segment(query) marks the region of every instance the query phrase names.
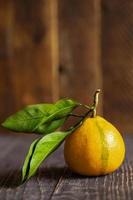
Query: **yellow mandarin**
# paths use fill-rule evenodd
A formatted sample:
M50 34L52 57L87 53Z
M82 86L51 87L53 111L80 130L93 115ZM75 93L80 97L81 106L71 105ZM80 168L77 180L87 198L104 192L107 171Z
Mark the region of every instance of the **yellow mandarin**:
M67 138L65 143L64 150L64 154L65 160L71 170L80 174L92 176L101 175L107 174L116 170L122 163L124 159L125 155L125 147L122 136L121 135L118 131L113 125L103 118L99 116L95 116L97 117L89 118L85 119L85 120L81 126Z

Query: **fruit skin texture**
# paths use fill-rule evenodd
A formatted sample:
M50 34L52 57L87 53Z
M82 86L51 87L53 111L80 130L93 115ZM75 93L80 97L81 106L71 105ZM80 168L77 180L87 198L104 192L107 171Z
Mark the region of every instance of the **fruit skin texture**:
M125 155L125 147L123 139L121 135L118 131L113 125L103 118L99 116L97 116L93 118L87 118L79 128L69 136L67 137L64 148L64 157L66 162L71 170L79 174L83 175L94 176L107 174L112 172L116 170L122 163L124 159Z

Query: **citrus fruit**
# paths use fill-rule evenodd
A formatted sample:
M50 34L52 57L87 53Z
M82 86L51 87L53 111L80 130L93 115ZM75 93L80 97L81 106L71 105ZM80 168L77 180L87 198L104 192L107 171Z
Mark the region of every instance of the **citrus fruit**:
M67 138L65 142L64 151L64 157L67 164L69 168L73 171L82 175L86 175L93 176L102 175L110 173L116 170L122 163L124 159L125 155L125 147L123 139L120 133L119 132L113 125L103 118L99 116L95 116L90 118L86 118L83 122L83 124L70 135Z
M115 170L121 165L124 159L125 153L125 146L121 135L115 127L110 123L103 118L98 116L94 118L87 118L84 122L82 126L80 127L66 139L64 150L64 154L65 160L71 170L80 174L85 175L100 175L107 174L114 171Z

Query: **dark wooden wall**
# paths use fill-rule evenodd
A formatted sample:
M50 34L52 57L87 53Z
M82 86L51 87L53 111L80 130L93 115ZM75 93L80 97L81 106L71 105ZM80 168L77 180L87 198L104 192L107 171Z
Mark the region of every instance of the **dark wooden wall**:
M133 123L133 81L133 0L126 0L128 1L121 0L115 1L103 0L101 5L102 11L102 42L101 55L103 74L104 99L104 112L107 118L116 123L118 127L129 132L133 130L132 122Z
M133 129L132 125L133 113L133 60L132 56L133 48L133 2L130 0L126 1L86 0L82 1L76 0L37 0L2 0L0 3L0 121L13 112L28 104L50 101L54 101L59 98L66 96L75 98L82 102L86 103L91 102L93 93L96 88L102 88L102 93L99 108L99 112L104 114L105 117L119 127L123 131L131 132Z
M57 24L57 10L54 1L48 1L38 0L40 1L30 0L25 1L23 0L17 1L4 1L0 3L0 13L1 17L0 34L1 45L0 48L1 52L0 59L0 74L1 82L0 92L1 118L2 118L11 112L18 109L23 105L28 104L46 101L51 101L57 99L59 95L58 82L58 68L59 64L58 57Z

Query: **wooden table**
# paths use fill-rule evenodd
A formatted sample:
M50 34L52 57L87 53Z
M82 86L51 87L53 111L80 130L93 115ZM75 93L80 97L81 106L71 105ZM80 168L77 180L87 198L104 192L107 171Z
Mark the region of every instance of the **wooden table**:
M127 152L126 158L124 164L115 172L109 175L98 177L88 177L80 176L71 172L65 165L63 155L62 147L58 150L46 160L40 168L37 174L27 182L20 186L21 172L21 167L23 163L25 156L30 144L36 137L35 135L17 134L2 134L1 132L0 137L0 187L1 185L0 194L0 200L22 200L20 199L29 200L46 200L50 199L54 200L58 199L65 200L90 200L88 199L95 200L118 200L133 200L133 159L132 155L133 149L133 134L128 134L124 136L126 144Z

